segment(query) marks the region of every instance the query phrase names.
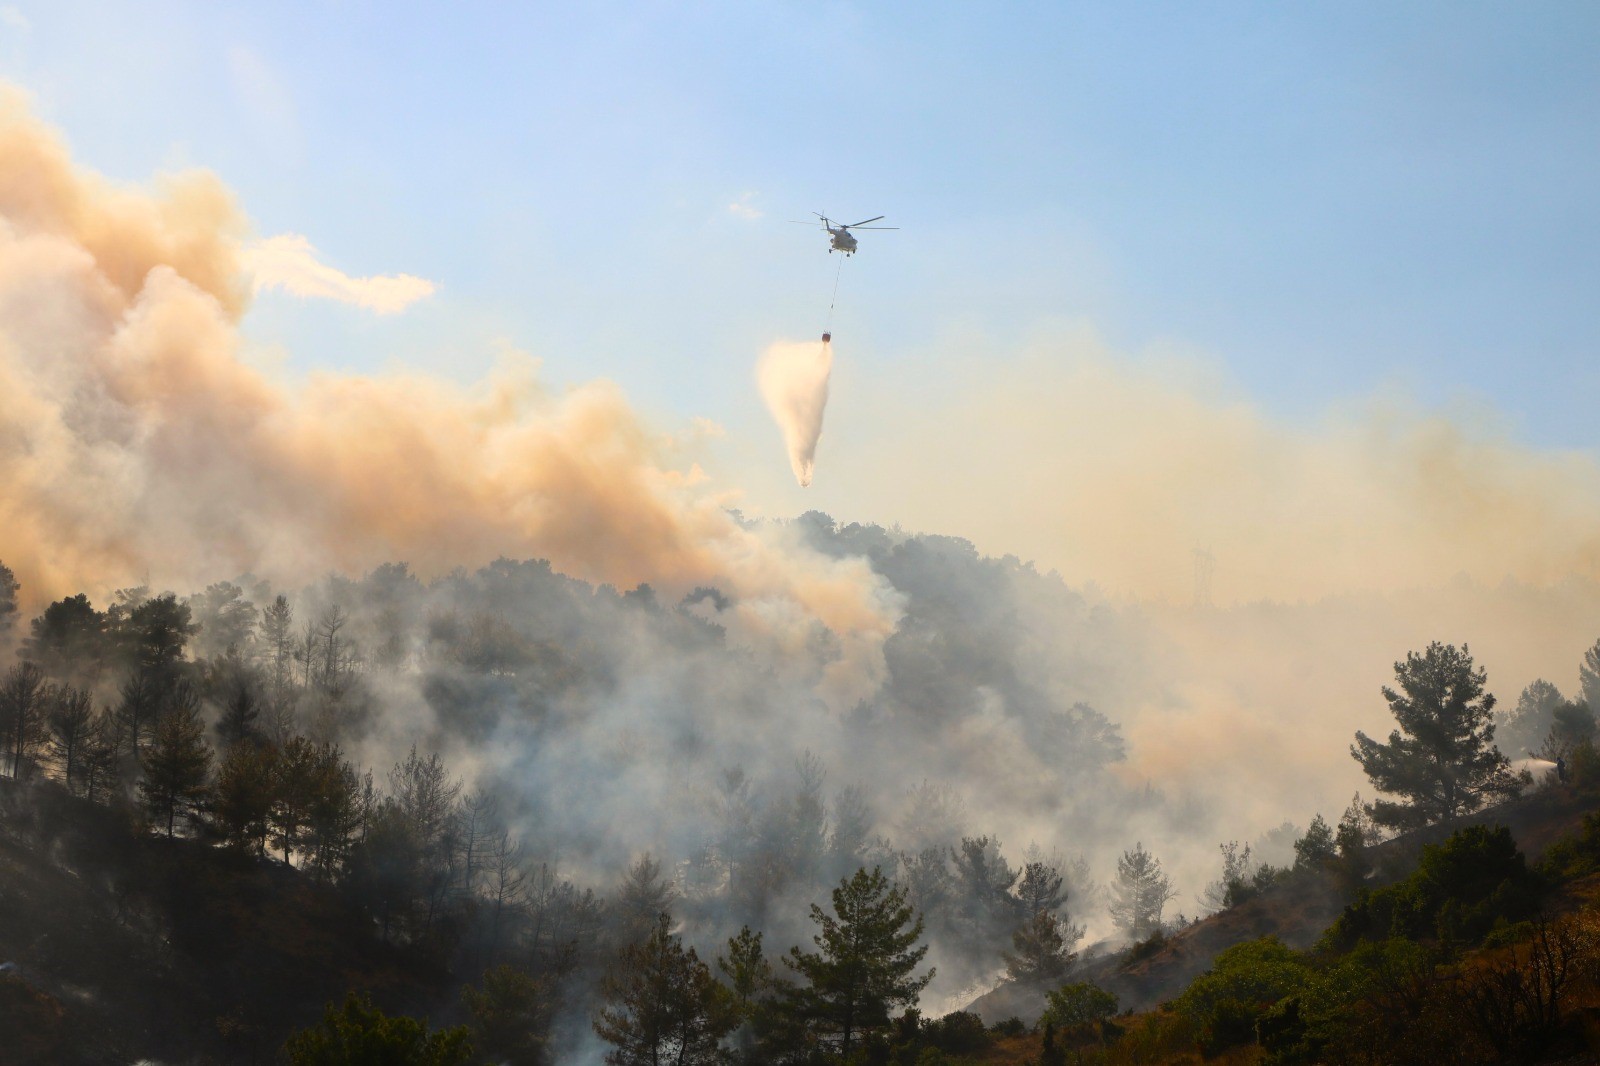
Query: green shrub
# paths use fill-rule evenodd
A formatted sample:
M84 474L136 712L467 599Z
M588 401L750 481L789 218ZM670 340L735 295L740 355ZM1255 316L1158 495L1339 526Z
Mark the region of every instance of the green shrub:
M369 1000L351 993L340 1008L329 1004L321 1024L298 1032L285 1044L285 1054L291 1066L362 1066L381 1063L385 1066L466 1066L473 1054L465 1026L431 1032L425 1023L406 1016L389 1017L372 1006Z
M1047 1007L1040 1019L1040 1025L1051 1024L1059 1030L1066 1032L1109 1018L1116 1014L1118 1007L1118 997L1089 982L1068 983L1047 994Z
M1410 876L1390 886L1362 894L1325 933L1321 947L1342 952L1363 941L1378 941L1394 937L1475 945L1499 921L1516 922L1532 915L1537 910L1543 880L1528 868L1507 827L1472 826L1459 830L1442 844L1425 847L1417 869Z
M981 1051L989 1046L991 1038L980 1017L972 1012L955 1011L937 1020L924 1023L922 1033L925 1044L944 1052L961 1055Z
M1228 947L1216 957L1210 970L1198 977L1174 1002L1174 1009L1198 1027L1201 1050L1208 1055L1254 1040L1256 1023L1275 1003L1308 987L1313 974L1307 962L1275 937L1266 937Z

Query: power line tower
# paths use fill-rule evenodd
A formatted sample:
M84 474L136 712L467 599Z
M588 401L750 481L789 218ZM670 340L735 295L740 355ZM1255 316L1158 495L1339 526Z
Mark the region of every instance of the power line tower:
M1215 562L1212 552L1208 549L1195 548L1192 553L1194 565L1194 606L1205 607L1212 607L1211 585Z

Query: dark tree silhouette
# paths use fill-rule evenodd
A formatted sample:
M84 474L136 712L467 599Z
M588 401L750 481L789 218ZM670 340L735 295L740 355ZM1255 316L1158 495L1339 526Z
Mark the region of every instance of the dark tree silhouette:
M1002 953L1010 980L1021 983L1032 984L1060 981L1076 958L1073 948L1082 935L1082 929L1064 925L1051 911L1041 910L1036 912L1012 935L1012 951Z
M274 804L277 750L266 745L240 744L229 749L219 769L215 798L214 813L218 829L229 844L265 855Z
M1468 649L1432 642L1421 656L1413 652L1395 666L1398 690L1386 687L1382 691L1400 727L1383 744L1358 731L1351 751L1379 792L1404 797L1404 802L1380 799L1369 807L1373 820L1381 825L1403 828L1431 824L1479 809L1489 798L1516 795L1521 783L1510 771L1507 757L1494 747L1493 696L1485 692L1486 671L1476 668Z
M471 1029L477 1049L499 1066L543 1066L548 1060L546 1048L557 996L549 981L504 964L486 972L479 987L463 989L462 998L471 1018Z
M98 720L94 714L92 700L88 691L71 686L63 686L52 694L47 714L51 750L59 766L63 781L70 791L75 791L75 785L85 771L85 749L94 742Z
M18 594L21 587L12 570L0 561L0 644L5 642L16 622L18 611Z
M663 1063L707 1065L721 1061L720 1040L737 1023L708 967L670 931L671 917L663 912L645 941L625 947L614 969L601 984L606 1003L593 1022L596 1033L615 1047L605 1057L611 1066L656 1066Z
M244 678L240 677L235 680L222 714L217 722L216 731L225 752L240 744L261 739L259 724L259 708L249 685Z
M1600 707L1600 640L1585 651L1580 667L1580 679L1581 699L1591 708Z
M152 819L165 827L167 836L172 838L179 815L194 821L208 799L212 752L204 737L204 725L199 716L199 699L187 682L177 685L166 708L157 719L144 765L144 777L139 784L139 792Z
M10 776L17 777L24 762L47 738L46 713L52 699L51 687L46 684L44 673L31 661L22 661L0 676L0 735L9 766Z
M887 1027L892 1007L914 1005L935 972L911 976L929 949L916 945L923 933L923 921L907 903L905 893L875 868L869 873L864 868L832 890L832 916L813 904L810 915L821 931L812 938L820 951L807 953L794 946L784 962L806 982L794 991L792 1003L796 1015L821 1043L834 1046L844 1060L862 1036Z

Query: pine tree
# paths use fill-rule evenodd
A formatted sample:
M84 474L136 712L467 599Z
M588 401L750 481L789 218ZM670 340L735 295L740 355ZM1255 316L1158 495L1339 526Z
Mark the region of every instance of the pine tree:
M1143 848L1142 843L1136 843L1135 849L1124 853L1118 860L1117 880L1112 886L1111 916L1116 927L1132 940L1140 942L1160 930L1165 903L1176 897L1170 881L1162 871L1160 861Z
M1222 873L1218 880L1207 885L1199 899L1203 907L1210 911L1219 911L1242 901L1250 890L1249 881L1256 867L1252 857L1252 847L1248 842L1242 845L1237 841L1230 841L1218 845L1223 857Z
M1035 984L1058 981L1066 974L1077 954L1072 950L1084 934L1081 928L1065 925L1049 910L1039 910L1013 933L1012 940L1013 951L1002 953L1010 980L1024 984Z
M52 699L52 689L46 682L43 672L31 661L24 661L15 665L0 678L0 736L9 765L10 777L18 777L24 762L47 737L46 714Z
M549 1061L545 1051L557 997L548 978L537 977L509 966L500 966L484 972L480 988L465 987L461 997L472 1019L471 1027L477 1049L497 1066L542 1066Z
M146 672L135 670L124 680L119 689L119 701L115 711L119 749L125 751L134 767L142 763L145 748L149 741L158 715L160 695L158 686Z
M1023 916L1029 916L1044 912L1054 913L1065 903L1064 880L1063 874L1051 864L1041 861L1032 861L1025 864L1015 890L1015 894Z
M720 1040L734 1025L734 1015L726 1008L721 990L707 966L671 932L670 915L660 914L651 933L643 942L625 947L615 968L601 983L606 1004L593 1023L598 1036L615 1046L605 1057L610 1066L655 1066L668 1061L686 1066L708 1066L721 1060Z
M256 741L262 738L258 723L260 712L249 686L242 676L235 680L232 692L216 725L216 732L225 752L242 743Z
M295 736L278 751L273 763L272 806L268 821L272 846L281 852L286 863L292 863L293 853L303 848L315 792L318 767L317 748L303 737Z
M1600 708L1600 640L1585 651L1580 667L1580 678L1581 700L1591 708Z
M12 570L3 563L0 563L0 647L6 643L17 620L18 608L17 597L21 587Z
M876 868L870 873L863 869L841 883L832 893L833 916L813 904L810 915L821 931L813 937L818 953L792 948L784 963L807 982L793 993L792 1010L821 1042L833 1045L846 1061L859 1039L888 1025L891 1008L914 1005L935 972L911 976L929 949L916 945L923 932L923 921L906 902L905 894Z
M1357 731L1351 751L1379 792L1404 797L1406 803L1379 799L1370 806L1371 817L1381 826L1412 827L1455 818L1478 809L1490 798L1516 795L1521 783L1510 771L1507 757L1494 747L1493 696L1485 692L1486 672L1475 668L1468 649L1433 642L1421 656L1413 652L1394 666L1399 692L1386 686L1382 691L1400 727L1382 744Z
M118 779L119 744L116 719L108 709L103 709L96 716L82 750L80 779L83 785L85 799L97 803L102 796L109 796Z
M219 769L214 810L217 824L226 842L264 855L270 830L275 793L277 750L267 745L239 744L229 749Z
M744 925L738 935L729 939L727 955L716 958L716 966L722 975L735 1025L732 1034L735 1061L752 1066L773 1061L779 1050L793 1043L783 1031L782 1019L776 1008L782 986L764 954L761 934Z
M1294 845L1296 870L1314 870L1325 869L1336 859L1337 847L1333 830L1320 813L1315 815L1304 836L1297 840Z
M65 686L54 692L47 715L51 751L60 767L63 781L69 791L74 791L75 782L83 775L85 748L92 743L97 720L93 711L92 699L88 691L71 686Z
M174 836L176 820L181 815L193 822L206 804L213 753L204 738L204 725L199 716L199 699L185 681L175 688L168 706L157 719L150 746L146 754L143 779L138 787L152 820L165 824L168 838Z
M618 943L624 945L637 942L652 934L661 914L668 912L679 896L675 884L663 876L661 865L647 852L630 865L616 891L613 912Z
M65 681L96 682L110 652L107 637L107 617L93 607L85 595L78 594L50 604L41 615L30 621L30 634L23 644L23 655L38 664L48 676Z

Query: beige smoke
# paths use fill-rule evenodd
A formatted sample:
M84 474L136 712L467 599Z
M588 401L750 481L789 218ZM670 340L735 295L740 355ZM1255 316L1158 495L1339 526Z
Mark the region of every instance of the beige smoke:
M769 347L758 364L757 373L759 388L770 412L782 431L793 471L799 486L810 486L814 473L816 449L820 438L827 399L832 365L832 343L823 341L812 343L778 343Z
M281 581L299 581L328 568L354 573L394 558L431 573L506 557L546 557L566 573L626 588L647 580L669 596L709 583L730 591L739 607L731 638L783 644L818 620L842 637L842 655L824 682L825 696L843 702L871 692L881 673L881 645L896 621L894 597L863 562L835 561L735 521L695 466L681 461L668 441L646 429L614 387L599 381L556 394L540 386L530 361L510 360L494 378L470 389L418 376L359 377L324 374L292 387L241 362L236 326L250 282L240 256L248 229L221 182L204 172L166 179L153 191L118 188L74 166L58 140L12 95L0 102L0 557L18 573L29 608L68 593L139 581L182 591L247 571Z
M843 466L834 474L822 507L844 514L892 515L905 526L966 536L988 553L1012 553L1061 572L1072 585L1092 582L1114 595L1188 603L1196 594L1194 550L1208 549L1215 560L1210 596L1218 604L1401 590L1438 585L1464 575L1489 586L1505 578L1545 585L1574 574L1600 578L1600 465L1592 454L1534 449L1510 439L1495 414L1476 405L1429 412L1395 394L1344 403L1294 423L1271 418L1232 390L1200 359L1124 354L1081 329L1057 334L1022 353L985 351L981 362L927 356L941 371L911 390L902 378L855 381L853 400L879 417L853 421L839 448L875 457L870 467Z

